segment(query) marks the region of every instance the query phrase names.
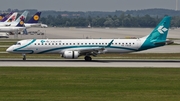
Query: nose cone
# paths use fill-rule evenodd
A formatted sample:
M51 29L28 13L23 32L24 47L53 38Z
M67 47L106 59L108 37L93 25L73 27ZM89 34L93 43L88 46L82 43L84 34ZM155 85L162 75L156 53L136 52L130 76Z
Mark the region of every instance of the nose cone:
M13 52L13 47L10 47L5 51L10 53Z

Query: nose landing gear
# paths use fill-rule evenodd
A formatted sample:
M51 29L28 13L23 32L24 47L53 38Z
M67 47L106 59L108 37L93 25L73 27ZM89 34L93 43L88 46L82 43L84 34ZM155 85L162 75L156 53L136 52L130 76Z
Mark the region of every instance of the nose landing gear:
M26 59L26 54L22 54L23 58L23 61L27 60Z

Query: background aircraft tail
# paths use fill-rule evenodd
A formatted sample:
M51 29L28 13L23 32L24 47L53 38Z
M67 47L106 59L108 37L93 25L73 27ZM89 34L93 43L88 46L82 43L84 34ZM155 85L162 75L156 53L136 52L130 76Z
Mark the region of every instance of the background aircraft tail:
M6 17L8 18L5 17L5 21L3 22L10 22L15 21L18 13L16 12L12 13L12 15Z
M156 47L162 46L166 44L166 40L168 32L170 25L171 17L167 16L165 17L164 17L162 21L155 27L157 28L153 28L155 29L147 36L139 39L143 39L145 40L143 44L140 49L142 50Z
M8 14L4 17L3 18L1 21L2 22L6 21L14 12L12 12Z
M25 27L24 23L24 19L20 21L19 22L16 26L17 27Z
M16 20L16 22L21 22L19 21L24 20L24 22L29 12L28 11L24 11Z
M37 12L37 13L33 15L33 17L26 23L38 23L38 22L40 18L41 12Z

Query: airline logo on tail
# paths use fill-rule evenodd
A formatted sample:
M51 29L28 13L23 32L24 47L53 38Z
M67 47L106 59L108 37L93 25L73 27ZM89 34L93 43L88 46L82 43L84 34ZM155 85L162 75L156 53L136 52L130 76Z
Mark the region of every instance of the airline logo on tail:
M165 34L163 33L169 30L163 26L159 26L159 28L157 29L160 34Z
M22 16L20 18L21 22L23 20L25 20L25 18L26 17Z
M20 25L24 25L24 21L20 21Z
M0 16L0 20L1 20L5 17L2 16Z
M38 21L36 20L39 20L39 16L38 15L34 15L33 19L34 17L34 20Z
M33 15L33 17L26 23L38 23L38 22L40 18L41 12L37 12L37 13Z

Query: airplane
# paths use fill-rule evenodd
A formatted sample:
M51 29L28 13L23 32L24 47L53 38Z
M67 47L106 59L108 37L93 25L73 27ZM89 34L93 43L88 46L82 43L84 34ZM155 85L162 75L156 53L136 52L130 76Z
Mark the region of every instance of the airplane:
M168 32L170 25L171 17L167 16L163 18L163 19L154 29L150 34L144 37L135 39L27 39L19 41L15 44L9 47L6 51L10 53L15 53L24 55L23 56L23 60L26 60L26 54L37 54L52 53L56 53L61 55L61 57L68 59L76 59L80 56L84 56L85 61L90 61L92 60L91 56L97 56L98 54L109 53L127 53L141 51L153 48L160 47L166 45L168 41L166 40Z
M20 21L15 27L12 26L0 27L0 32L18 32L16 31L20 32L24 30L25 28L24 24L24 20Z
M42 12L38 12L35 14L34 15L28 22L24 23L25 27L27 28L39 26L42 24L38 23L41 13ZM27 11L23 13L16 21L12 22L0 22L0 26L15 26L20 22L16 22L22 20L22 16L24 16L23 20L24 19L25 21L25 15L27 15Z

